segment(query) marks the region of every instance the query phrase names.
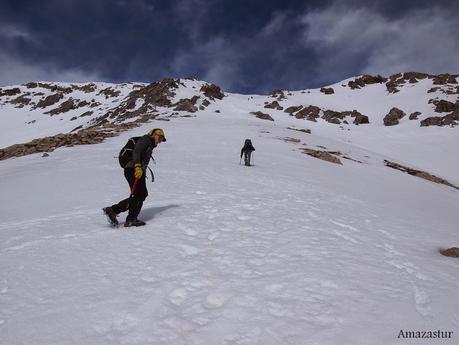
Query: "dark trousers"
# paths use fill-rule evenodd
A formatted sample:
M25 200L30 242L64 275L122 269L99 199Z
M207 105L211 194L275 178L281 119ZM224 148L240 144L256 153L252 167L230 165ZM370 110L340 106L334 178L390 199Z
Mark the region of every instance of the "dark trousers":
M148 195L148 192L146 187L145 172L137 182L136 187L134 193L129 197L112 206L113 211L117 214L130 210L126 219L128 221L137 219L143 205L143 202ZM124 171L124 175L132 190L135 180L134 173L134 168L125 168Z
M244 152L244 161L246 166L250 166L250 163L252 151L247 151L249 150L245 151Z

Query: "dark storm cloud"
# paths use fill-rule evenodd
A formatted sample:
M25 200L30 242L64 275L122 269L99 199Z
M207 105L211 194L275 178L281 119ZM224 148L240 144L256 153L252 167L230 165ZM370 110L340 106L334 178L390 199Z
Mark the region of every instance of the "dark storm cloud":
M322 86L361 73L386 74L410 70L416 70L434 73L459 71L459 29L455 14L459 9L456 1L367 1L299 1L185 0L165 1L143 0L96 0L0 1L0 85L19 83L31 80L79 81L100 80L115 82L134 81L155 81L164 77L181 77L192 76L218 84L226 90L247 93L259 93L282 87L293 89Z

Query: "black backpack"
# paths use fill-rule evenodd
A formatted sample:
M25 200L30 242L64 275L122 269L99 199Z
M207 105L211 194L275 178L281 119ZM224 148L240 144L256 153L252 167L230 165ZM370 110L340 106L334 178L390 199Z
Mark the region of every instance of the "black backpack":
M123 147L120 152L119 155L119 163L122 168L125 168L128 163L132 160L133 156L133 151L135 147L136 144L141 137L139 136L137 137L131 137Z

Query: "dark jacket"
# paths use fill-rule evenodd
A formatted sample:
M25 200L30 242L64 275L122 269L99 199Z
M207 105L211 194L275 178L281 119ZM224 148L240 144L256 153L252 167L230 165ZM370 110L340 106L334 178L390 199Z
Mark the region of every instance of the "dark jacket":
M143 169L145 170L149 163L153 150L156 146L153 137L149 135L143 135L137 142L134 148L133 153L133 158L126 166L126 168L133 168L137 164L141 164Z
M250 152L255 151L255 149L251 143L245 143L242 149L241 150L241 158L243 154L243 153L248 152L246 153Z

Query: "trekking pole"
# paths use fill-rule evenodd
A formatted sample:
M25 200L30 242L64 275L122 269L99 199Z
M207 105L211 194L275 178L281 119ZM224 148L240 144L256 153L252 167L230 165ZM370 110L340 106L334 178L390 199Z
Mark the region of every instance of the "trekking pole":
M242 157L241 155L239 165L241 165Z
M254 166L255 165L254 154L252 151L252 165Z

